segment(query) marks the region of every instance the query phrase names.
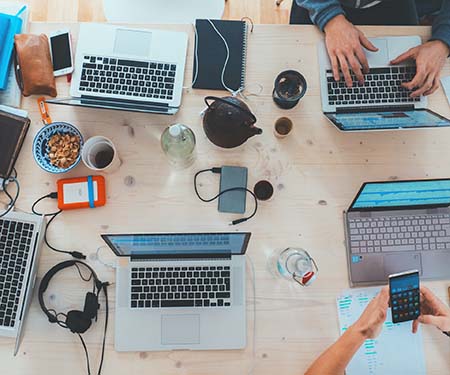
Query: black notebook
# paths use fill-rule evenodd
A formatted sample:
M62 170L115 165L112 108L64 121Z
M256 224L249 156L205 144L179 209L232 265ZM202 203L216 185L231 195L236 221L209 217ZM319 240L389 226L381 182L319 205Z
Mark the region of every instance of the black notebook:
M6 111L0 110L0 178L9 178L20 151L29 127L30 123L29 119Z
M229 49L229 59L224 74L224 82L226 86L234 91L241 89L244 85L245 81L246 54L247 44L247 25L245 21L214 20L198 19L195 26L197 31L195 47L198 56L194 55L193 88L220 90L226 90L221 79L223 69L227 56L227 50L224 42L213 26L210 22L211 21L226 41Z

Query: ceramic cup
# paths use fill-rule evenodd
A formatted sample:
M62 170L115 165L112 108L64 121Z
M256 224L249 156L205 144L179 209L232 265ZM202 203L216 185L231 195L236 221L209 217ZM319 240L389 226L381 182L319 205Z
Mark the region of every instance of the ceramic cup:
M274 133L276 137L280 138L284 138L288 136L291 132L293 128L293 123L289 118L285 117L280 117L282 118L277 119L274 125Z
M84 144L82 151L82 159L84 164L90 169L98 172L113 173L120 167L121 161L119 158L118 153L112 141L105 137L101 136L95 136L88 139Z

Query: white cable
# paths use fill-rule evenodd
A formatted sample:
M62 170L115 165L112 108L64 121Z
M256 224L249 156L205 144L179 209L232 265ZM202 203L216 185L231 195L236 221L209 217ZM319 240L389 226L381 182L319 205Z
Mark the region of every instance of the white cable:
M116 269L116 267L114 263L107 263L103 262L99 255L100 250L103 248L107 248L107 246L105 245L101 245L103 246L98 247L96 251L96 259L103 265L110 268L115 269Z
M253 291L253 337L252 342L253 340L252 357L252 365L249 371L248 375L253 375L255 367L256 367L256 327L257 329L256 320L256 292L255 271L254 264L250 256L247 253L246 257L249 261L251 272L251 276Z
M228 63L230 55L230 52L228 44L226 40L214 24L211 19L208 19L208 21L219 36L222 40L225 46L227 54L224 65L222 70L221 77L222 85L233 95L231 96L236 96L239 92L243 90L243 87L242 87L235 91L230 88L226 85L224 80L224 76Z

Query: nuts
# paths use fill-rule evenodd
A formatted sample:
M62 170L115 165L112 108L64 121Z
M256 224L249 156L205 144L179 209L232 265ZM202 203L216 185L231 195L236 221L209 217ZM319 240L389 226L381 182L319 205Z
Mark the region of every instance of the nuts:
M69 167L76 162L80 151L80 139L78 135L68 134L61 134L57 133L50 138L47 145L49 150L48 156L50 160L51 164L59 168L65 169Z

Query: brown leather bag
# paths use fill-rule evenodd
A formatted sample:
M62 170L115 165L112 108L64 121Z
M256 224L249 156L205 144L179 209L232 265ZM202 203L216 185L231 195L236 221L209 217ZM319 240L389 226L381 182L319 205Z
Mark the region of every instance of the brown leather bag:
M54 97L57 95L55 80L53 72L53 66L51 60L48 37L44 34L39 35L25 34L17 34L15 37L15 69L17 82L24 96L37 95L48 95Z

